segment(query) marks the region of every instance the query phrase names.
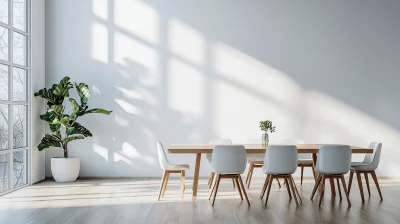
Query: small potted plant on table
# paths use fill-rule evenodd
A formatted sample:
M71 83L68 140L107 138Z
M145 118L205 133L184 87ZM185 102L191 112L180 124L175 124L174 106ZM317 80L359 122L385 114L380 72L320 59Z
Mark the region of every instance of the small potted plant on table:
M267 146L269 142L269 138L268 131L271 133L275 132L275 126L272 126L272 121L266 120L262 121L260 121L260 127L261 131L265 131L264 132L262 135L262 144L263 146Z

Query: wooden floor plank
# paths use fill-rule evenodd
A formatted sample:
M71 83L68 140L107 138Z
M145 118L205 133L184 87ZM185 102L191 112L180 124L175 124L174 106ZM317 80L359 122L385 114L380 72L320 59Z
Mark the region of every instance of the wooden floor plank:
M207 178L200 179L197 200L191 201L191 180L187 180L184 200L180 196L180 179L171 177L168 184L168 189L161 201L157 201L160 178L85 179L81 179L73 183L62 184L47 180L1 197L0 198L0 223L32 224L37 223L65 224L74 223L107 223L130 224L178 223L182 224L193 223L297 223L400 223L400 204L397 200L400 196L400 181L384 179L379 180L384 201L381 201L375 186L371 181L371 196L365 194L365 204L362 204L359 190L353 186L350 196L352 207L348 209L345 197L341 201L338 195L332 196L328 190L320 208L316 196L313 201L309 199L314 183L313 178L305 178L302 186L296 185L303 200L302 206L297 206L294 200L289 200L285 187L279 189L277 185L273 183L267 207L264 206L265 198L261 200L259 196L265 177L254 176L250 190L246 189L252 206L248 206L245 200L241 201L237 189L233 189L231 180L222 180L218 192L218 196L213 207L208 199L209 190L207 184Z

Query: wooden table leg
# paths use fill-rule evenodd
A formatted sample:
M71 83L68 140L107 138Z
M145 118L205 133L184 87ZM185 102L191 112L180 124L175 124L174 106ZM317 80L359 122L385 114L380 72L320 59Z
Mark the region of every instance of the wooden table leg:
M315 175L314 176L316 181L316 177L318 176L318 172L317 174L315 167L316 169L317 155L318 154L314 153L312 154L313 166L313 170Z
M200 167L201 155L201 153L197 153L196 156L196 160L194 173L193 186L192 188L193 192L192 199L195 200L196 200L197 195L198 183Z

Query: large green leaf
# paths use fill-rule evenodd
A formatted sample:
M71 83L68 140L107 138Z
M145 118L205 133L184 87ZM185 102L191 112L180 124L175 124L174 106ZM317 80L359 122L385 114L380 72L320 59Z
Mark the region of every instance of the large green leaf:
M70 98L69 97L69 102L70 100L72 108L72 112L70 116L71 120L75 121L79 115L81 110L83 109L79 106L79 105L74 99Z
M67 143L75 140L83 139L86 137L82 135L73 135L75 136L71 136L66 139L66 141Z
M55 132L59 130L61 126L61 123L60 125L58 117L57 115L53 110L49 109L45 114L41 115L40 116L41 120L43 120L49 123L50 129L53 132Z
M86 137L91 137L92 135L90 131L83 126L77 122L74 122L67 130L67 136L78 134L76 135L82 135Z
M63 125L65 127L69 127L70 126L69 123L69 116L64 116L59 122L59 124Z
M85 83L79 83L79 85L76 83L74 83L74 85L77 91L80 98L81 104L82 107L86 107L87 103L88 103L88 99L90 95L89 88Z
M40 115L40 119L46 121L50 123L54 121L55 118L57 118L56 114L52 111L48 111L50 110L46 111L46 113L42 115Z
M108 115L113 111L109 111L101 108L94 108L96 109L91 109L86 111L85 114L94 113L104 114Z
M54 94L60 97L69 97L69 89L73 88L73 86L70 81L69 83L70 78L66 76L66 77L63 78L58 85L56 85L55 89L53 91Z
M61 142L62 143L61 139L57 136L56 135L52 135L46 134L42 139L40 144L38 146L38 150L41 151L46 148L56 147L60 147L62 146Z
M49 110L54 112L57 116L62 114L62 112L64 108L65 107L61 104L62 105L52 105Z
M53 90L52 89L48 89L44 88L34 94L35 97L39 96L47 100L48 101L47 104L49 106L51 106L55 104L58 104L59 100L59 98L58 96L53 94Z

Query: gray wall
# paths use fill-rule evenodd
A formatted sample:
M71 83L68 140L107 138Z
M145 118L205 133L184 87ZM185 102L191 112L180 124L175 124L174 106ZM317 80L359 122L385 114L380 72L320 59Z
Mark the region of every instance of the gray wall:
M400 135L399 103L400 63L400 1L185 1L164 1L100 0L87 1L69 0L46 1L46 81L47 87L67 75L75 81L88 83L92 89L91 106L108 108L114 111L110 116L92 115L81 120L94 134L93 138L72 143L70 155L81 158L81 176L161 176L154 141L161 140L166 146L172 143L205 143L212 138L230 138L237 143L261 137L257 122L263 119L271 119L277 127L277 132L271 135L272 141L277 142L284 138L302 138L308 143L338 143L367 146L372 141L383 142L382 162L377 173L384 176L398 176ZM174 162L187 162L193 166L194 156L181 155L170 158ZM200 175L208 175L209 165L203 161ZM46 153L47 160L58 152L49 149Z

